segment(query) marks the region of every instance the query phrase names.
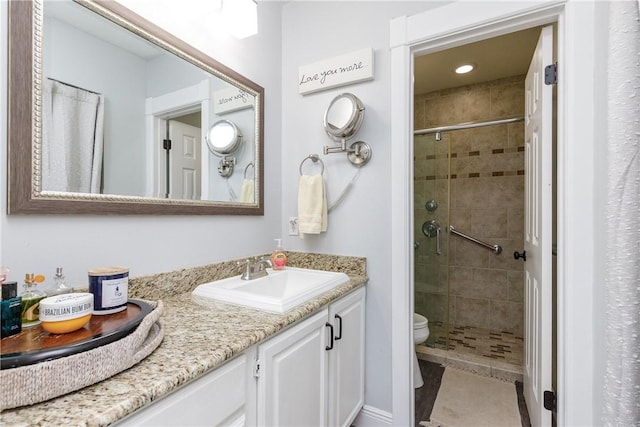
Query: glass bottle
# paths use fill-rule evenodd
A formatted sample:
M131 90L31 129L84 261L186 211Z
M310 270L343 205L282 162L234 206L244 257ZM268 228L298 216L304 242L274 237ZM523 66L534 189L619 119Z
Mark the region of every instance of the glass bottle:
M73 288L67 286L63 272L62 267L57 267L56 272L54 276L54 287L47 292L47 296L53 296L72 292Z
M24 287L25 291L22 295L22 301L21 305L22 315L22 328L35 326L41 323L39 319L39 302L46 297L46 293L36 288L38 283L44 281L44 276L40 275L36 276L33 274L26 274L24 282Z
M14 281L6 282L6 276L9 270L7 267L0 267L0 285L1 289L0 312L0 322L1 326L0 337L3 338L20 333L22 331L21 320L21 297L17 295L17 283Z

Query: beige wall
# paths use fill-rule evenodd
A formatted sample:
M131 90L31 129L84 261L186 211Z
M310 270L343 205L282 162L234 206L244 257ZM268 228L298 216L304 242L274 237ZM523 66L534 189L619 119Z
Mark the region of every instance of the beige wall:
M523 334L523 262L514 260L512 253L523 249L524 175L524 123L518 123L442 133L442 141L435 142L433 135L415 138L415 207L416 241L422 244L416 251L416 311L421 312L434 321L446 321L447 279L450 323ZM420 129L469 122L524 116L524 76L516 76L490 82L472 85L415 96L415 128ZM483 248L457 237L444 236L443 255L435 256L435 239L426 239L421 232L423 222L434 218L444 230L450 223L460 231L492 244L497 243L503 247L503 253L498 256ZM434 194L440 206L435 213L427 212L424 205ZM449 160L451 179L448 180ZM450 158L446 155L450 145Z

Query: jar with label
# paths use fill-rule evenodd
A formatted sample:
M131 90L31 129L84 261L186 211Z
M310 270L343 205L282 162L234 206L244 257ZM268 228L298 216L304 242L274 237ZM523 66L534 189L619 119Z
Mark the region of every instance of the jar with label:
M117 313L126 309L128 300L128 284L129 272L128 268L122 267L105 267L92 269L88 271L89 281L89 290L94 296L94 301L93 314L98 315Z

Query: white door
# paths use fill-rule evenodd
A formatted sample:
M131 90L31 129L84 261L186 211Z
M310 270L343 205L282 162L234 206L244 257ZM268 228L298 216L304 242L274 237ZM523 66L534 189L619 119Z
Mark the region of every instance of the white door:
M350 426L364 404L364 384L365 288L362 288L330 306L329 317L334 329L334 336L333 349L329 351L330 381L330 386L329 426L346 427Z
M259 371L257 417L259 426L327 426L327 350L329 330L326 326L327 322L328 310L324 309L312 317L271 339L259 346Z
M200 180L201 168L200 156L201 150L201 132L200 128L172 120L169 120L169 137L172 142L170 168L170 198L175 199L200 199L201 191L201 178Z
M524 393L532 426L551 426L551 412L545 409L543 405L544 390L551 390L552 336L552 107L552 86L546 85L544 76L545 66L552 64L553 32L551 26L543 28L525 81L525 243L524 248L526 252L525 273L525 348Z

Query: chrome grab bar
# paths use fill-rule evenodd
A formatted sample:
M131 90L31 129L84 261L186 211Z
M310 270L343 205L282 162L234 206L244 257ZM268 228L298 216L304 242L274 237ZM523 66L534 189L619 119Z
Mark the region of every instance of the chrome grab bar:
M499 255L502 251L502 247L499 245L492 245L479 240L460 232L455 229L453 225L449 225L449 229L451 233L468 240L479 245L491 250L494 254Z

